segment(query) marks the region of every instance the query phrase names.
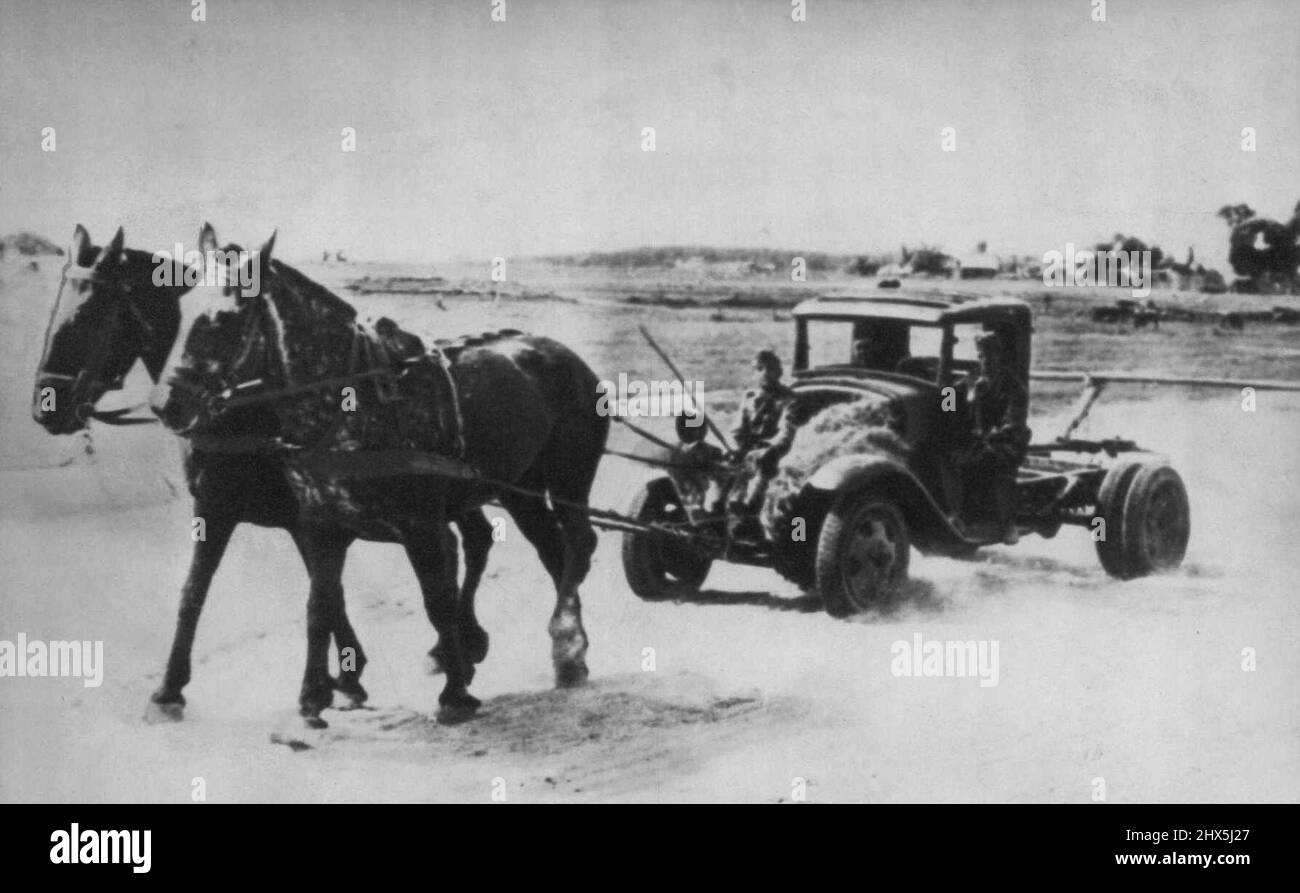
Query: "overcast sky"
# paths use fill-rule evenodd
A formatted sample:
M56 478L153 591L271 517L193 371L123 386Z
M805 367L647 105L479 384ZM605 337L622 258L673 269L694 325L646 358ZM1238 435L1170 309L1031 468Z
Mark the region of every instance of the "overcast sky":
M79 221L100 241L120 223L131 246L154 249L192 241L207 218L223 238L254 244L278 226L282 254L302 257L340 246L354 259L434 259L581 251L656 244L715 244L862 251L925 241L961 253L985 238L993 251L1043 251L1124 231L1222 264L1227 230L1213 214L1222 204L1246 201L1266 216L1286 219L1300 194L1300 10L1294 0L1243 3L1196 0L1108 0L1105 23L1092 22L1093 0L853 2L807 1L807 22L792 22L790 0L586 1L506 0L506 22L491 21L492 0L445 2L207 2L205 23L192 22L190 1L77 3L0 1L0 231L31 228L64 244ZM944 127L956 128L957 151L940 151ZM1242 152L1241 129L1257 131L1257 152ZM56 152L40 150L44 127L56 128ZM642 127L656 130L656 152L642 152ZM341 150L344 127L356 128L356 152Z

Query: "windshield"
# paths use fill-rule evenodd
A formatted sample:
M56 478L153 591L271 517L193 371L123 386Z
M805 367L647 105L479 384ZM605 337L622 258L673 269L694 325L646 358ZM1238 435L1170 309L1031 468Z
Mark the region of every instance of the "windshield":
M892 320L814 320L807 320L808 366L853 365L889 371L909 357L938 359L941 354L943 331L942 326ZM975 345L976 336L985 330L979 323L964 323L952 327L954 337L953 360L976 362L978 357Z
M810 320L806 322L809 367L847 365L895 374L904 374L930 381L937 378L944 334L943 326L889 319L849 320ZM975 322L952 326L954 365L959 368L977 363L975 338L984 328Z

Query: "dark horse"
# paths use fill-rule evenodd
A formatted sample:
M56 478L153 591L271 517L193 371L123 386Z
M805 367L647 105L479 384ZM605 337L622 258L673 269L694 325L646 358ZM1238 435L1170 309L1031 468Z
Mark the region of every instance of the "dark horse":
M70 434L84 429L92 418L121 425L123 411L98 412L94 407L108 390L116 389L138 359L156 383L177 336L180 319L179 299L190 286L154 284L158 262L151 253L124 248L121 228L106 249L94 247L85 228L76 227L61 288L53 310L36 379L33 407L34 419L53 434ZM191 653L197 625L211 583L235 527L244 522L290 531L305 561L307 544L297 534L298 508L279 461L265 454L221 450L219 436L212 437L208 449L187 449L183 466L194 502L194 516L205 519L205 538L195 542L189 572L183 588L176 630L162 686L151 696L150 715L155 718L181 719L185 702L182 690L191 678ZM466 569L461 598L463 624L475 643L470 657L479 662L486 656L487 639L474 615L474 598L492 543L492 527L481 511L469 511L456 518L465 552ZM339 656L340 676L333 684L356 706L368 697L359 680L367 658L343 609L341 592L332 630ZM273 431L275 417L266 411L251 409L232 414L227 423L243 430ZM216 247L216 236L206 225L199 240L205 248ZM445 658L437 645L429 654L440 664Z
M327 647L331 619L338 610L339 581L347 548L355 538L402 544L420 581L427 615L445 648L446 685L439 698L439 719L448 723L470 717L480 704L467 690L474 672L457 614L454 543L449 541L446 520L497 498L538 552L558 591L549 629L558 686L585 681L587 638L582 625L578 587L588 573L596 538L585 509L608 433L609 419L596 411L598 377L574 352L553 340L512 332L469 343L450 353L449 367L442 366L443 354L427 355L421 341L385 320L386 335L358 325L355 308L287 265L270 259L274 237L247 264L258 263L260 289L248 296L228 273L183 297L181 331L150 402L156 414L175 432L194 439L230 422L221 406L254 404L273 409L288 481L300 510L299 534L312 579L308 610L308 657L300 703L304 715L315 716L329 701ZM445 422L449 402L458 412L458 440L473 477L417 473L413 461L450 453ZM377 352L401 357L393 366L371 362L381 339L405 347ZM349 389L358 397L350 410L339 394Z

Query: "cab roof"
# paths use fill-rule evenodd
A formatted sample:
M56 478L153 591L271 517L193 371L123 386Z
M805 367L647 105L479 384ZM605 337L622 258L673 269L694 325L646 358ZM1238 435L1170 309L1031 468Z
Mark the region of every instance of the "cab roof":
M992 297L970 293L935 291L921 292L880 291L875 293L827 294L800 303L792 311L794 317L808 319L839 319L850 320L883 319L899 320L928 325L987 322L1006 322L1028 325L1033 317L1030 308L1024 301L1008 297Z

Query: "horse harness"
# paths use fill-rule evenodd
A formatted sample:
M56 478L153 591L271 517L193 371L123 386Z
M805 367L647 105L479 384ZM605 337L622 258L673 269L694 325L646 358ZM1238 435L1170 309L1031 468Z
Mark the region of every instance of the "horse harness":
M406 473L433 474L475 480L481 476L464 461L464 429L458 390L450 368L462 350L524 333L512 328L454 339L439 339L432 347L405 356L395 343L402 334L390 320L382 319L372 326L354 322L346 374L307 381L295 381L278 341L260 332L259 314L251 314L232 370L237 370L250 361L260 342L268 365L278 365L284 383L271 389L261 377L234 383L215 393L182 379L172 383L202 398L211 419L238 408L262 405L299 395L371 383L378 404L399 407L393 417L401 440L408 440L409 413L400 412L400 404L407 399L400 386L403 378L422 368L436 391L435 407L440 451L408 448L340 450L324 446L347 424L341 411L332 425L311 445L299 445L259 436L193 437L195 446L209 453L263 453L287 455L320 473L354 478L387 476Z

